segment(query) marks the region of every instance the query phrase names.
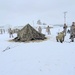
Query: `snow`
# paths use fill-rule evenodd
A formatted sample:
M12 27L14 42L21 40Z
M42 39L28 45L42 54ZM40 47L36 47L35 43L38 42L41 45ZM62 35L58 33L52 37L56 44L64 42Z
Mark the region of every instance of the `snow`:
M74 47L75 43L75 42L73 42L69 43L70 39L69 38L69 34L66 35L65 40L63 43L57 42L56 41L55 37L59 31L62 31L62 28L60 27L55 27L51 29L51 35L47 35L47 32L46 34L45 29L43 29L43 33L48 37L48 39L44 41L30 42L25 43L23 42L11 42L7 41L13 39L14 38L9 38L9 34L7 32L4 34L0 34L0 75L75 75L75 45ZM12 49L9 49L3 52L1 52L9 46ZM14 34L14 37L16 37L16 34Z

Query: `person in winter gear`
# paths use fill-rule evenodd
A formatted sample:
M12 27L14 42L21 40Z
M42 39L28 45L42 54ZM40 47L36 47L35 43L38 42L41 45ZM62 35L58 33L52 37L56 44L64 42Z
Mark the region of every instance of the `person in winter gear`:
M41 33L42 31L42 29L39 25L38 32Z
M64 38L65 36L63 31L59 33L58 34L56 37L57 42L59 42L60 40L61 44L64 40Z
M51 34L49 25L46 29L46 32L49 34L47 35Z
M63 30L66 37L66 35L67 25L65 23L63 29L65 30Z
M71 42L74 42L75 34L75 22L73 22L71 27L70 28L70 36Z
M9 32L9 36L10 38L13 37L13 31L10 27L8 31Z

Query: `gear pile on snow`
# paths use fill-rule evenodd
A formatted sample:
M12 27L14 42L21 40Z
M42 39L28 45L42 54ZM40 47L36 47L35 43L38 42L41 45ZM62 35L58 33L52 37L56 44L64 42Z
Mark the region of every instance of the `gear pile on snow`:
M18 42L22 42L35 40L42 40L46 39L45 35L41 33L40 33L34 29L31 25L28 24L17 33L17 37L13 39L15 40L14 41Z

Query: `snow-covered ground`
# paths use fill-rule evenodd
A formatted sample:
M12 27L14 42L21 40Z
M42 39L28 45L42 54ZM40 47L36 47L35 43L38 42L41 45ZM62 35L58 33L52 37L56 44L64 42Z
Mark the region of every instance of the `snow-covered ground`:
M43 32L48 38L47 40L38 42L39 41L35 42L31 42L27 43L21 42L10 42L7 40L12 39L14 38L9 38L9 34L8 33L2 34L0 34L0 75L75 75L75 42L73 42L69 43L70 39L69 40L69 35L68 33L66 37L65 38L65 42L61 43L60 42L56 42L55 36L56 36L59 31L62 31L62 28L60 27L56 27L51 29L51 35L47 35L44 28ZM3 52L3 50L7 48L8 47L12 48L10 49L9 49Z

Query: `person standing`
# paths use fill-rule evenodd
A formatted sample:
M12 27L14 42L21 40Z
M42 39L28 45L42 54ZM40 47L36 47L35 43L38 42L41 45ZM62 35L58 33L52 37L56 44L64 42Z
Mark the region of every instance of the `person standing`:
M42 29L39 25L38 32L41 33L42 31Z
M50 28L51 27L47 26L46 31L48 34L49 36L51 33Z
M63 29L65 35L66 37L67 26L65 23Z
M12 36L13 38L13 32L11 28L8 29L10 39Z
M70 36L71 42L74 42L75 34L75 26L73 21L71 28L70 26Z

